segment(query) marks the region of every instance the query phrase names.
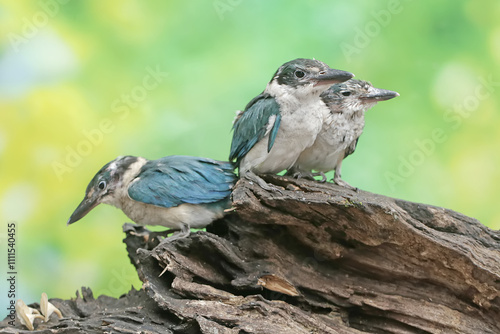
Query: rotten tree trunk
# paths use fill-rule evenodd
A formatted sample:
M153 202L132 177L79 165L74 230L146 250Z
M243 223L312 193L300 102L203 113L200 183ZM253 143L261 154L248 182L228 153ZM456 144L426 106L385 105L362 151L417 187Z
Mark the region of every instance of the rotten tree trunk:
M87 332L206 333L500 333L500 234L485 227L476 220L446 209L394 199L361 191L355 192L329 184L271 176L266 179L287 189L280 192L268 192L242 179L233 192L234 211L202 232L193 233L190 237L159 246L150 251L145 250L147 231L137 226L127 225L125 242L131 259L144 285L140 291L132 291L118 300L102 297L95 300L87 290L83 291L84 297L71 301L53 300L54 305L61 306L65 319L37 325L38 333L76 333L77 329Z

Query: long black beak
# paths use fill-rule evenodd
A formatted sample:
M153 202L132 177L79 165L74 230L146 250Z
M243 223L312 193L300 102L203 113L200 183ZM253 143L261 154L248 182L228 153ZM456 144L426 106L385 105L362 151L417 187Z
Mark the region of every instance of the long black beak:
M344 82L354 77L354 74L350 73L350 72L334 69L327 69L329 70L319 72L319 73L316 78L317 80L316 86L319 85L330 85L338 83Z
M368 102L374 102L383 101L391 99L400 95L400 94L394 91L376 88L373 87L368 94L362 97L363 101Z
M89 199L89 197L84 198L84 199L78 206L72 214L67 223L67 225L73 224L82 218L87 214L95 207L99 204L97 197L92 197L92 195Z

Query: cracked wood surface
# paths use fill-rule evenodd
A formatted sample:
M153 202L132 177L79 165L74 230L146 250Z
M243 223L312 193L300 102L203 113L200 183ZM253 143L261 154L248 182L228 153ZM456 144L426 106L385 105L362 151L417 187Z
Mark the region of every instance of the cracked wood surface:
M353 191L330 184L268 176L267 181L283 187L282 191L269 192L241 179L233 192L233 211L207 228L207 232L197 232L186 238L152 248L147 229L127 223L125 241L130 258L144 284L140 291L133 291L119 299L103 297L53 302L67 307L65 318L35 327L39 331L51 328L53 333L77 333L76 328L110 332L181 333L500 333L500 233L490 230L476 220L447 209L394 199L362 191Z

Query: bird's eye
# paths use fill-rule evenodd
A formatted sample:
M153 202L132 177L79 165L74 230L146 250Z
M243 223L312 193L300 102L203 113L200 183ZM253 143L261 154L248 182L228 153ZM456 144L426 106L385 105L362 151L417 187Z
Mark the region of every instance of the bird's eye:
M297 78L302 78L306 75L305 74L304 72L300 70L296 70L295 73L294 73Z
M104 181L100 181L98 185L98 188L102 190L106 187L106 182Z
M345 96L350 96L351 94L351 92L347 91L342 92L342 95Z

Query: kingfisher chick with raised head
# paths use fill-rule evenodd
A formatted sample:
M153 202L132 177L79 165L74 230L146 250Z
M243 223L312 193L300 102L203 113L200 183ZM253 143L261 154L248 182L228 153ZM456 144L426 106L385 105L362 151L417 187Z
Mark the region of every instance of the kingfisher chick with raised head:
M239 177L245 177L256 182L264 189L270 189L266 182L260 178L257 174L276 173L289 168L294 164L301 153L313 144L322 127L323 121L328 109L318 96L331 85L351 79L354 75L348 72L332 69L322 61L300 58L288 62L280 66L263 92L249 102L243 112L238 114L233 125L233 135L229 159L231 161L236 160L236 164L239 169Z
M205 158L186 156L170 156L154 160L148 160L142 157L128 156L121 156L102 167L93 178L87 187L85 197L68 220L68 225L74 223L82 218L95 207L101 203L109 204L120 209L134 222L141 225L161 225L179 231L162 241L170 241L189 236L191 228L203 228L216 219L223 217L225 210L231 207L231 201L230 196L236 177L233 164Z
M326 182L325 172L334 170L334 183L351 189L356 189L341 179L341 165L343 160L355 151L358 140L363 131L365 123L365 112L381 101L385 101L399 96L398 92L376 88L370 83L366 81L352 79L345 82L333 85L321 94L321 99L328 107L329 111L323 121L322 128L313 145L303 151L288 174L292 174L298 177L311 177L320 174ZM312 173L315 169L318 173Z

